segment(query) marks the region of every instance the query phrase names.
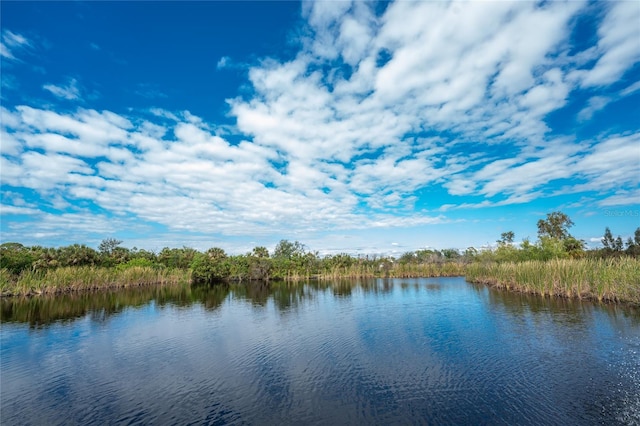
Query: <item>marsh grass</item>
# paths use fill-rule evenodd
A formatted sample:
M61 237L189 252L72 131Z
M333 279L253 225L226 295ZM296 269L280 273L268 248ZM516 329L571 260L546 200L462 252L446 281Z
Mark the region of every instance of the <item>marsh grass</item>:
M518 263L477 263L466 266L466 279L471 282L485 284L499 288L549 296L575 297L604 301L627 302L640 305L640 260L632 258L619 258L615 259L560 259L545 261L530 261Z
M380 264L357 264L345 267L335 267L319 274L316 278L323 279L364 278L380 278L382 277L391 278L447 277L460 276L465 276L465 264L453 262L437 263L409 264L393 263L395 264L381 262Z
M94 290L112 288L120 288L156 284L171 284L191 283L191 274L190 270L166 268L162 269L147 267L132 267L123 269L83 266L84 267L66 267L42 271L33 271L25 270L18 277L14 276L4 269L0 273L0 283L2 295L28 295L61 293L84 290Z
M332 268L319 273L316 278L325 280L326 279L355 278L373 278L379 276L375 267L368 265L350 265L352 266L336 267Z
M443 277L464 276L466 271L466 265L455 262L446 262L442 263L405 264L394 265L390 272L390 277L403 278L434 277Z
M468 281L521 292L552 296L632 303L640 306L640 259L624 257L604 259L560 259L545 261L530 261L515 263L478 263L466 264L455 262L433 263L359 263L327 269L316 274L307 273L291 273L284 276L284 281L297 282L311 279L328 280L350 279L434 277L466 276ZM187 269L159 268L144 266L133 266L125 268L84 267L64 267L40 272L27 270L16 276L6 269L0 269L0 294L4 296L13 295L56 294L78 291L169 284L191 284L191 271Z

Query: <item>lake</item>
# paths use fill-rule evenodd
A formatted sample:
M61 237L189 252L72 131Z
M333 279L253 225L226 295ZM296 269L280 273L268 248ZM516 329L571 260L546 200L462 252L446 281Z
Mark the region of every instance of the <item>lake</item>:
M463 278L431 278L427 279L387 279L300 284L273 283L269 286L168 287L131 289L124 291L2 300L0 402L1 425L110 424L530 424L640 424L640 313L633 308L509 293L467 283Z

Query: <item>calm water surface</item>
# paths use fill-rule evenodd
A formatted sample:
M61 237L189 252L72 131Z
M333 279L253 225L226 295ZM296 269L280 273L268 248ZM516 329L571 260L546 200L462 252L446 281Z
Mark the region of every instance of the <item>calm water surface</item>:
M2 301L0 401L1 425L34 424L390 424L640 424L640 314L632 309L504 293L466 283L462 278L439 279L402 279L298 285L276 284L267 287L170 288L130 290L122 292Z

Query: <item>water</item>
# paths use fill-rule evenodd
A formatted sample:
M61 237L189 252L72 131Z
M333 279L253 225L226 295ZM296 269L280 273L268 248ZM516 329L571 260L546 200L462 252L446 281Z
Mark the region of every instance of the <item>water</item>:
M640 314L632 309L501 292L466 283L462 278L400 279L322 284L203 288L158 288L2 302L0 401L0 422L4 425L29 424L398 424L640 424Z

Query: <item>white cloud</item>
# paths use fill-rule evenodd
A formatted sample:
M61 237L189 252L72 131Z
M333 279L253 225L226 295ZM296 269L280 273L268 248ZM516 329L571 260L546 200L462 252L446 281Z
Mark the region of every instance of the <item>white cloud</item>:
M400 145L408 132L427 129L460 131L469 138L484 139L490 134L508 141L539 141L548 130L542 119L550 112L564 105L570 89L560 68L552 66L547 57L568 35L567 23L580 6L577 2L554 4L539 8L530 3L465 4L465 8L441 3L398 2L390 5L383 17L373 19L367 4L354 8L344 3L329 11L329 5L307 5L305 9L318 38L292 61L282 64L269 61L251 70L250 76L257 95L248 102L237 99L231 102L233 114L237 116L240 130L253 136L255 142L278 149L287 158L315 159L315 167L321 169L320 162L336 160L345 163L361 155ZM379 187L370 171L375 170L380 179L397 183L395 190L404 187L407 194L441 177L445 171L435 169L434 162L417 150L401 161L384 158L358 163L352 183L357 191L368 193ZM350 78L337 74L323 76L313 69L327 58L332 60L346 51L345 62L354 67ZM336 52L317 46L325 38L338 48ZM377 57L384 51L391 58L377 67ZM401 180L398 170L408 170ZM344 49L351 42L354 52ZM456 172L450 168L445 173Z
M55 214L51 213L40 212L38 213L33 213L38 215L38 222L36 230L31 222L11 222L8 227L9 230L8 235L3 235L3 239L10 239L21 240L26 236L40 238L67 239L74 241L86 241L86 235L92 235L107 236L113 234L116 229L127 225L117 218L110 217L100 214L96 214L85 212Z
M2 36L4 43L11 47L27 46L31 44L25 37L19 34L14 33L8 30L4 30Z
M638 81L623 89L620 93L621 96L627 96L640 90L640 81Z
M427 200L433 212L521 204L559 193L596 192L616 203L638 186L640 133L630 132L583 141L551 133L547 116L565 106L571 93L585 86L606 84L623 75L636 60L622 36L635 35L617 3L610 6L600 27L598 45L570 55L572 26L586 4L582 2L528 2L454 3L401 1L390 4L382 16L376 16L373 2L304 2L302 15L309 21L298 54L287 61L265 58L247 72L253 91L228 102L241 142L231 143L227 130L185 111L176 112L153 108L133 117L89 109L63 113L26 106L2 111L2 182L35 190L44 198L91 202L116 216L129 215L166 226L171 233L179 230L229 235L270 235L293 230L366 229L445 223L452 219L416 210L416 192L441 187L453 196L474 196L478 201L443 205L440 199ZM586 121L613 99L590 91L588 103L578 116ZM72 80L65 86L47 85L46 90L63 99L80 100L78 81ZM230 66L228 56L219 60L218 69ZM637 90L633 84L619 92L623 96ZM551 184L562 181L561 191Z
M599 39L597 49L600 56L595 66L585 74L582 85L586 87L607 85L618 81L631 66L640 60L640 4L635 1L618 1L607 3L609 9L598 31Z
M609 137L591 147L580 160L575 163L575 173L585 178L586 183L574 186L573 191L579 191L593 190L600 191L614 189L618 190L627 187L637 188L640 184L640 133L628 135Z
M586 121L591 119L596 112L601 110L605 108L613 99L607 97L601 96L594 96L588 100L588 105L579 112L577 118L581 121Z
M612 206L635 205L640 205L640 189L636 189L634 190L626 191L622 191L612 196L606 198L598 202L598 206Z
M216 68L218 69L222 69L226 68L230 65L231 61L231 58L227 56L222 56L217 63Z
M5 155L14 156L20 153L22 149L22 146L19 140L11 133L6 132L3 128L0 131L0 151Z
M0 56L6 59L11 60L16 60L15 52L24 50L32 46L32 44L27 38L20 34L14 33L10 31L5 29L2 33L0 44Z
M444 185L452 195L470 195L490 197L499 197L494 201L486 200L476 203L448 204L441 207L440 211L464 208L483 208L526 203L539 198L567 194L596 191L605 194L612 191L618 194L604 199L602 203L616 203L633 204L639 201L620 194L635 194L634 190L624 189L639 187L640 181L640 133L628 135L615 135L587 143L570 145L558 142L538 151L524 152L513 158L494 160L478 170L454 175ZM553 182L564 181L572 182L555 191Z
M69 79L66 85L61 85L45 84L43 87L44 90L48 91L58 98L69 100L76 100L80 99L81 95L77 80L75 79Z
M39 210L33 208L25 207L10 205L0 204L0 215L33 215L41 213Z
M443 185L447 189L450 194L455 195L467 195L472 194L476 192L476 183L472 180L464 178L460 179L453 177L455 178L451 179Z
M109 111L105 111L101 113L94 110L80 110L74 116L66 115L26 106L20 106L16 108L20 113L20 118L27 131L66 133L70 134L86 142L104 145L110 142L116 142L125 143L127 135L126 130L133 125L126 119Z
M9 49L4 43L0 42L0 56L5 58L8 59L15 59L15 58Z
M262 234L289 229L292 225L310 231L334 227L364 228L370 226L390 226L393 222L409 224L441 222L443 218L411 217L397 220L390 214L367 216L352 212L358 199L338 181L302 163L290 163L284 174L276 170L269 163L279 158L272 150L247 142L234 145L191 122L200 122L197 117L189 116L190 122L182 121L173 127L174 140L160 139L166 132L159 126L144 122L135 125L126 119L112 113L81 110L74 114L65 115L27 107L18 107L10 120L24 131L14 133L25 147L43 149L44 153L29 150L12 159L3 156L3 181L11 185L34 189L47 198L53 191L69 199L88 200L115 214L133 214L140 218L163 224L171 229L221 233L231 235L247 233ZM94 165L79 158L106 158ZM317 189L318 185L331 189L331 195Z

